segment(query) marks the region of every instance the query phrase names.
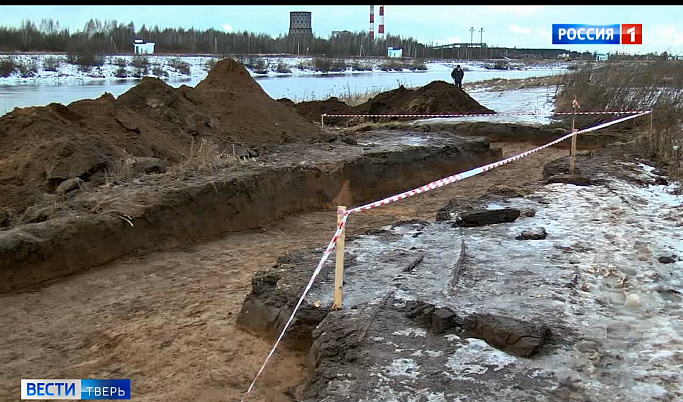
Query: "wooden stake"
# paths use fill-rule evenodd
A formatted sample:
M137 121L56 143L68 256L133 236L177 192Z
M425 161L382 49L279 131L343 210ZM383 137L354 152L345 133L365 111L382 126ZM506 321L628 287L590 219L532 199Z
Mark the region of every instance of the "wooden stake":
M321 129L324 129L324 115L325 114L321 115Z
M654 152L656 153L658 149L658 145L655 149L655 139L653 127L653 108L651 108L651 112L650 115L651 119L650 124L650 143L653 150L654 148Z
M575 126L575 110L577 106L573 105L572 122L572 133L574 133L571 140L570 159L570 173L573 177L575 168L575 162L576 146L577 138Z
M334 300L332 308L335 310L343 308L343 292L344 270L344 254L345 232L345 226L341 232L336 244L336 260L335 273L334 296ZM346 210L346 206L338 206L337 213L337 228L341 223Z

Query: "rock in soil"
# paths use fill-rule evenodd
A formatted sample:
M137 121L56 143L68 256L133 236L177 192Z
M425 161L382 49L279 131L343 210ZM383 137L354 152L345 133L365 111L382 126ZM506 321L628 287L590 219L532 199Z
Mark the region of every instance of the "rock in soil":
M551 336L551 330L545 325L538 325L513 318L490 314L473 314L465 318L464 328L466 336L482 339L492 346L522 357L529 357L538 353L543 345Z
M65 194L74 190L79 189L83 182L83 180L77 177L66 180L59 184L59 185L56 189L56 193L62 195L60 194Z
M132 168L135 173L139 173L150 174L155 173L157 174L166 172L167 168L166 163L162 160L158 158L152 157L133 157L132 160Z
M659 262L663 264L667 264L674 263L679 259L675 256L660 256L658 259Z
M454 226L468 227L481 226L500 223L513 222L520 216L521 211L514 208L502 208L504 209L486 210L468 213L464 213L455 221Z
M544 227L539 227L535 228L527 229L521 232L522 233L515 238L518 240L541 240L547 238L547 233Z

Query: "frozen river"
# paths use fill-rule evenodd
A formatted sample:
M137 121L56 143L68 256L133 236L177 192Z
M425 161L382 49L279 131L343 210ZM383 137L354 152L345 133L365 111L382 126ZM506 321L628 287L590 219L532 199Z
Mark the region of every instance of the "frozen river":
M289 75L281 75L253 76L270 96L275 99L286 97L296 101L327 99L332 96L340 96L396 89L400 84L408 87L421 86L436 80L450 81L450 71L454 63L427 63L427 71L389 71L355 72L328 74L295 71ZM140 82L135 79L101 79L66 77L55 77L46 79L30 79L0 80L0 114L4 114L18 107L43 106L54 102L66 104L79 100L96 98L107 92L115 96L120 95ZM477 82L494 78L521 78L552 75L567 71L561 67L520 70L489 70L475 66L466 66L465 82ZM200 70L185 78L172 77L166 81L175 88L183 85L194 86L206 77L206 73Z

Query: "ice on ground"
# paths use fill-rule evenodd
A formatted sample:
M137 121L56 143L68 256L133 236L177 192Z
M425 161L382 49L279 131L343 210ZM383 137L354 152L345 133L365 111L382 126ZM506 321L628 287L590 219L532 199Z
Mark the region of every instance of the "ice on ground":
M529 115L498 115L463 117L419 119L410 124L418 125L430 123L486 122L501 123L513 123L537 125L551 124L553 114L555 110L554 102L556 96L555 87L538 87L514 90L492 91L482 88L468 91L469 95L481 104L501 114L508 113L524 113Z
M586 187L559 183L545 185L529 197L519 197L495 203L497 207L532 208L537 211L534 217L520 217L515 222L468 228L453 227L445 222L404 225L391 229L383 236L360 236L347 243L347 253L357 256L356 264L348 268L345 289L349 307L382 297L388 289L399 288L402 300L416 299L451 308L461 317L476 313L492 313L547 325L553 333L554 344L532 359L515 358L476 340L448 336L447 341L457 349L449 353L446 370L453 379L477 385L479 376L513 375L554 384L581 384L575 391L599 400L683 400L683 260L666 265L658 261L659 256L683 256L683 197L672 195L675 185L645 186L603 175L604 185ZM515 240L518 234L529 227L544 227L549 235L543 240ZM466 257L455 287L450 286L462 239L466 245ZM635 162L623 164L635 177L652 175L650 167ZM310 297L331 303L332 284L313 289ZM424 253L423 261L408 274L401 272L419 253ZM444 359L424 353L412 356L425 368L425 359ZM406 328L393 332L410 337L415 329Z

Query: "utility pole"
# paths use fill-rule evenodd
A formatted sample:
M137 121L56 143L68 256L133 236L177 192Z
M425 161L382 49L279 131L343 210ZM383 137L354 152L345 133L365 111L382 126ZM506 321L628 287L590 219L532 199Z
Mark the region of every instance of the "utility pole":
M470 57L467 59L471 58L471 51L473 43L473 32L476 30L472 27L470 28L471 36L471 40L470 53Z
M484 31L483 27L481 28L480 29L480 57L481 55L481 50L483 50L483 31ZM484 52L484 54L484 60L486 57Z

